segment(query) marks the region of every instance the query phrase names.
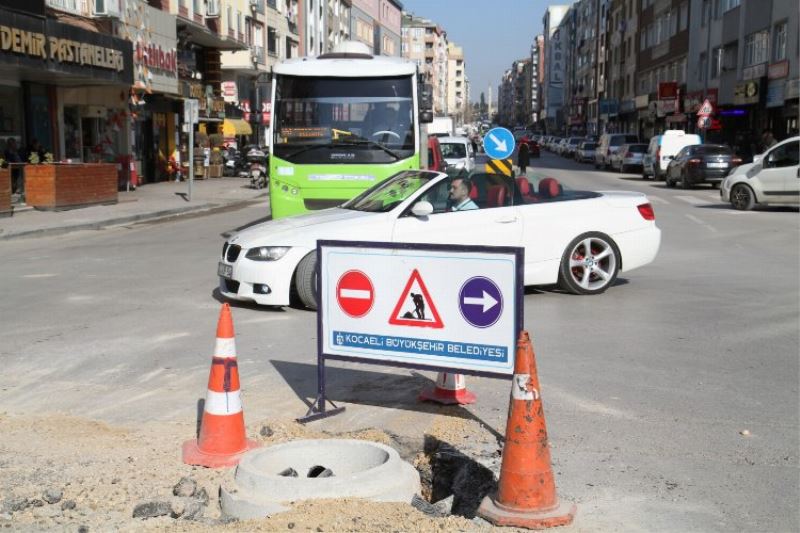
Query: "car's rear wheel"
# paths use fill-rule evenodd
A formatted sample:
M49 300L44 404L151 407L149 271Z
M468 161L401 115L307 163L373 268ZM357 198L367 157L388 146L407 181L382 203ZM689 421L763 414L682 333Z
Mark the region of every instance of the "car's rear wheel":
M579 236L570 243L563 254L559 271L559 286L566 291L579 295L588 295L599 294L606 291L614 282L618 274L621 261L617 246L608 236L597 232L589 232Z
M315 252L311 252L304 257L298 265L295 275L295 288L302 304L306 307L312 310L317 310L317 287L318 283L316 272L317 257Z
M682 189L688 189L691 187L691 183L688 179L684 170L681 174L680 179L680 185Z
M746 211L752 209L755 203L754 195L751 189L747 185L741 184L737 184L732 188L730 195L730 200L733 207L738 210Z

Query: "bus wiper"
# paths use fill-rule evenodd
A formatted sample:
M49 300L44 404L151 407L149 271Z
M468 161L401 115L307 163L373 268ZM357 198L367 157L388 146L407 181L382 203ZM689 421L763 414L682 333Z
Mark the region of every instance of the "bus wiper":
M288 159L303 153L320 148L331 148L331 145L327 144L316 144L312 145L306 146L284 156L284 157Z
M344 145L361 145L379 148L397 160L403 159L400 155L382 143L364 138L340 138L337 144Z

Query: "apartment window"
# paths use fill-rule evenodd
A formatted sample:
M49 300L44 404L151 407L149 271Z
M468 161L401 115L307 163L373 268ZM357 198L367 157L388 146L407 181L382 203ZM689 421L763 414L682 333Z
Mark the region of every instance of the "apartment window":
M640 50L642 51L646 49L647 47L647 36L646 31L643 30L640 34Z
M723 51L722 70L735 70L737 65L738 57L738 41L735 41L726 45L725 44Z
M237 12L237 31L240 36L242 33L242 23L243 19L242 14L241 12Z
M712 50L711 63L711 79L717 79L720 75L722 71L723 61L723 56L724 50L720 47L716 47Z
M393 40L388 36L383 36L383 53L390 55L395 55L395 44Z
M741 0L721 0L722 2L722 11L723 13L729 10L739 6L741 2Z
M768 61L768 50L769 34L767 30L762 30L748 35L745 40L744 63L745 67L762 63Z
M701 27L705 27L710 22L711 8L711 0L703 0L701 10Z
M679 31L683 31L688 28L688 24L689 6L688 2L683 2L680 6L679 10L680 12L680 16Z
M267 6L273 9L277 10L276 0L267 0Z
M773 61L778 61L786 59L787 36L788 24L785 20L775 26L773 32Z
M373 26L365 21L357 18L356 27L356 33L358 38L370 45L372 45L373 41Z
M416 42L413 45L413 51L416 53L421 53L422 51L422 43Z
M227 6L226 10L228 29L232 31L233 27L233 21L234 23L232 7L231 5Z
M193 3L193 10L195 15L201 15L202 13L202 4L201 0L194 0Z
M278 56L278 39L276 29L268 26L267 35L267 46L268 54L272 56Z

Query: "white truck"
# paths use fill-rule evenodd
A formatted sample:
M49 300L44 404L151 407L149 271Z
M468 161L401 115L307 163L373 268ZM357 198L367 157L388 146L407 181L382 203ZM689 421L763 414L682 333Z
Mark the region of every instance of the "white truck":
M429 136L435 136L439 137L444 136L452 136L454 133L452 117L434 117L432 122L427 125L427 132Z

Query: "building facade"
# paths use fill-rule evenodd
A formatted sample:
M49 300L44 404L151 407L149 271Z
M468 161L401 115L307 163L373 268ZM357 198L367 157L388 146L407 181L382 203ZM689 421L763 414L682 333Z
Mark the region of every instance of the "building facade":
M695 128L696 112L706 97L716 108L717 113L707 134L708 138L734 146L748 155L759 150L760 134L764 129L771 128L778 139L798 132L798 111L800 43L798 39L798 8L791 0L750 0L713 2L705 1L692 2L690 19L689 68L687 76L687 91L683 102L689 128Z
M423 79L432 86L434 113L438 116L448 116L447 86L448 58L447 54L448 44L446 32L437 24L431 20L416 16L410 13L403 13L401 36L402 43L401 48L403 56L417 62Z
M547 133L557 133L563 130L564 122L563 118L564 114L564 72L565 50L568 36L558 28L570 8L569 5L548 6L543 18L545 59L544 78L542 86L542 103L541 116L545 123Z
M452 42L447 44L448 48L447 95L447 107L449 116L453 119L455 125L461 125L465 123L469 104L468 84L463 49Z
M396 0L352 0L350 32L354 39L366 44L375 55L401 56L401 28L403 24L402 4Z

